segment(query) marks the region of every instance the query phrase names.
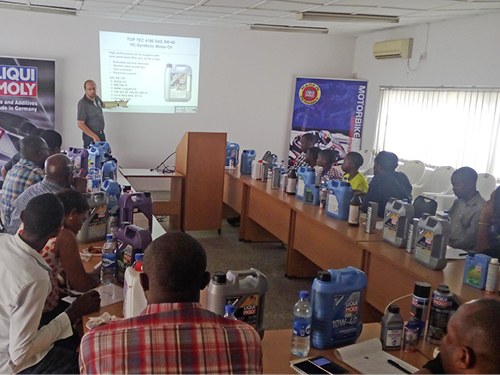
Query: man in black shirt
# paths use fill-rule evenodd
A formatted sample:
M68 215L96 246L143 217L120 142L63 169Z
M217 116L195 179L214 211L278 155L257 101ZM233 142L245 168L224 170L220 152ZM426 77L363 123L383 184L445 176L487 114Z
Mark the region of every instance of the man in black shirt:
M411 203L412 198L411 194L412 190L411 184L408 178L404 173L395 171L398 165L398 158L394 153L385 151L380 151L374 160L374 176L369 185L369 189L363 201L362 207L362 211L366 213L369 202L377 202L379 206L378 209L378 217L384 217L384 213L385 207L390 198L402 199L406 199Z
M96 93L96 83L92 80L87 80L84 84L85 94L82 99L78 102L77 113L77 119L78 127L82 130L83 144L83 148L88 148L91 142L107 141L104 132L104 120L102 108L111 108L120 106L127 107L128 101L121 100L119 101L109 101L103 102L100 97Z

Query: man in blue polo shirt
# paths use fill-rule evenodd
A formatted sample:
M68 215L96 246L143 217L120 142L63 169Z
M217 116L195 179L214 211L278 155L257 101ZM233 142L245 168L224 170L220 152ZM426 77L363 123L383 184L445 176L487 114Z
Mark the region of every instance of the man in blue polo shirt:
M96 95L96 83L92 80L87 80L84 84L85 94L82 99L78 102L77 113L77 119L78 127L83 131L83 147L87 149L92 142L106 141L104 131L105 126L102 108L111 108L119 106L126 107L128 102L123 100L117 101L109 101L103 102L100 97Z

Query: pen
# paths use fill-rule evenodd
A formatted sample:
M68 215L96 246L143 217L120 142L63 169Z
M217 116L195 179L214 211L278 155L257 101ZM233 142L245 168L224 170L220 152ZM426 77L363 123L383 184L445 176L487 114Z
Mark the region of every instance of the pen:
M397 368L402 371L406 374L412 374L412 373L394 361L390 359L388 359L387 362L391 365Z

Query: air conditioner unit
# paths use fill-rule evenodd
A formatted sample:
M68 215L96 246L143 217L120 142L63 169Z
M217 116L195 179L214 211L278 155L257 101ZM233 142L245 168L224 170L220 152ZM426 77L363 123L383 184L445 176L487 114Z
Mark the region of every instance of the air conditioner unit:
M406 39L392 40L374 43L373 48L373 54L376 59L404 58L411 58L412 54L413 38Z

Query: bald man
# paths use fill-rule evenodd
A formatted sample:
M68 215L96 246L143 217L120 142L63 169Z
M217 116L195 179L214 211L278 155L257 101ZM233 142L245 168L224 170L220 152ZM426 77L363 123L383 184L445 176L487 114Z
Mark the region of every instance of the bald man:
M236 320L230 320L202 308L199 303L200 292L209 282L210 274L206 270L206 254L200 243L185 233L173 232L159 237L149 245L144 254L143 272L140 279L148 304L140 316L111 322L93 329L83 337L80 349L80 374L124 373L201 374L262 373L262 356L260 339L257 333L250 325Z
M427 363L419 373L450 374L500 374L500 352L497 346L500 341L500 301L495 299L482 299L463 304L450 319L447 328L447 335L443 338L440 348L440 355L434 360Z
M73 175L72 177L73 167L72 162L66 155L60 154L55 154L46 159L45 164L45 170L46 174L42 181L28 188L13 202L12 207L11 219L8 225L6 223L6 233L15 234L21 225L21 213L26 207L29 201L36 196L47 193L52 193L54 194L65 188L69 187L73 181Z

